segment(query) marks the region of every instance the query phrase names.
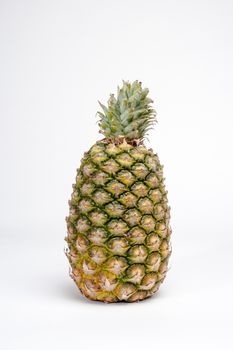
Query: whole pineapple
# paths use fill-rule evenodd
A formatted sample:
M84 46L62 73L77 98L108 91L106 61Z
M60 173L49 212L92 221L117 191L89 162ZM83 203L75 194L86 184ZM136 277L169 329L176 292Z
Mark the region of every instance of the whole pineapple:
M98 112L100 131L106 137L99 141L85 154L77 173L76 182L73 186L73 191L70 202L70 213L67 219L68 234L66 238L68 245L67 254L71 267L71 276L83 294L89 299L107 302L125 301L130 302L138 301L149 297L157 291L166 274L170 252L170 247L169 243L171 231L169 224L170 214L165 187L162 168L158 156L144 146L143 140L147 131L155 122L155 112L151 105L152 101L148 96L148 89L143 89L140 82L136 81L131 84L124 81L122 88L118 89L117 97L111 94L107 107L101 104L102 112Z

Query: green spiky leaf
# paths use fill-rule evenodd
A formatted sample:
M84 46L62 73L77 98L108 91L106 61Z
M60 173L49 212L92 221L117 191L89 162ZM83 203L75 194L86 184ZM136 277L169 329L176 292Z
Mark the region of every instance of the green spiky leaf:
M152 101L148 96L149 90L146 88L142 88L141 82L136 80L132 83L123 81L123 85L120 89L118 86L117 96L116 97L111 93L107 106L106 106L99 102L103 112L98 111L100 132L107 138L123 137L129 140L143 140L148 130L150 130L156 121L156 112L151 106Z

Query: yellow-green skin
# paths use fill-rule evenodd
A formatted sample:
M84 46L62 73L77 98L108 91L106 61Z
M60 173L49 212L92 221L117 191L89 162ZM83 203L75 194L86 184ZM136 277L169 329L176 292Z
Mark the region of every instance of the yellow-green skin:
M167 202L167 193L165 189L162 168L157 155L151 150L142 145L137 146L124 142L118 144L105 140L96 143L85 155L77 172L76 182L73 186L73 191L70 202L70 213L67 219L68 234L66 239L68 244L67 254L71 267L71 276L84 296L92 300L107 302L116 302L123 301L132 302L141 300L149 297L155 293L165 278L170 254L170 247L169 243L171 231L169 223L170 215L170 209Z

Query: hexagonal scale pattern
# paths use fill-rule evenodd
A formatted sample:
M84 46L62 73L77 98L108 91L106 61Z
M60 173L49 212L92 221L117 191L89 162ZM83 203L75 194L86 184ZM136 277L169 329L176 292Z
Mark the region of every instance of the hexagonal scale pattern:
M85 154L80 167L77 171L76 181L73 187L73 192L69 201L70 213L67 219L67 235L66 239L68 246L66 254L71 266L71 276L83 294L89 299L107 302L125 301L130 302L139 301L149 297L157 292L166 275L170 251L170 241L171 229L169 224L170 210L164 185L163 170L157 155L143 145L135 146L128 144L116 144L99 141Z

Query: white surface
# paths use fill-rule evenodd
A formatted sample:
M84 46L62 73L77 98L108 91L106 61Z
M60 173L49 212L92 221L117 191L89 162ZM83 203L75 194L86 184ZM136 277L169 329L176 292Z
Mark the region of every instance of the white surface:
M0 311L1 349L118 349L206 349L232 349L233 296L232 268L233 264L233 225L232 221L233 189L232 135L233 117L233 4L231 0L200 1L183 0L133 1L51 1L1 0L0 5L0 71L1 165L0 180L1 192L0 201L1 223L0 250L1 288ZM80 295L68 275L68 264L63 252L66 229L64 219L68 211L67 201L70 195L76 169L84 152L99 138L95 115L98 99L105 102L111 92L115 92L122 79L138 79L150 88L150 94L155 100L159 123L150 135L150 145L158 152L165 169L166 183L172 208L173 248L170 271L157 296L142 303L108 305L86 301Z

